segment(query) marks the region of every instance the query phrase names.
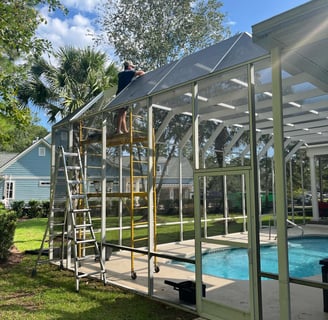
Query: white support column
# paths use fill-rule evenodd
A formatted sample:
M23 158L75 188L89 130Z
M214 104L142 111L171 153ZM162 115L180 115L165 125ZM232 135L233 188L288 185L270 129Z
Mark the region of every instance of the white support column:
M259 199L259 188L257 147L255 107L255 74L254 65L249 64L247 72L248 76L248 105L250 117L249 116L250 128L250 156L252 172L251 173L251 180L249 184L250 200L250 211L246 213L249 215L248 220L249 224L248 231L248 241L250 277L251 280L249 284L250 288L250 305L251 319L258 320L262 320L263 318L261 277L260 274L261 270L260 261L260 250L259 227L259 214L260 210Z
M207 221L207 197L206 192L207 186L206 188L207 182L207 178L205 175L203 178L203 209L204 227L204 237L207 238L207 226L208 228ZM205 170L206 165L206 161L205 156L206 158L206 153L204 149L202 151L202 168L204 168Z
M287 206L286 193L287 195L285 166L284 143L283 114L282 93L281 60L280 49L277 47L272 49L271 53L272 77L272 100L274 143L274 159L275 169L276 191L277 227L278 264L279 280L279 291L280 313L280 320L287 320L291 319L290 290L289 278L287 236L287 228L286 224L287 214Z
M119 187L119 193L122 193L124 189L125 192L126 190L126 185L123 189L123 182L126 183L125 178L123 181L123 156L122 145L120 145L119 148L119 175L118 179ZM118 210L119 220L119 244L122 245L123 243L123 201L121 196L119 199L119 206Z
M155 154L153 136L153 110L151 98L149 98L147 107L148 113L147 117L148 141L148 174L147 184L148 200L148 292L149 296L153 296L154 286L154 277L153 277L155 262L155 257L151 254L155 248L155 229L154 222L155 224L155 219L154 215L156 208L154 208L154 198L153 196L155 192L155 182L153 178L153 172L157 170L154 167L154 160Z
M107 185L107 176L106 172L107 154L106 150L107 140L107 123L106 119L103 119L102 128L102 163L101 168L102 166L101 173L102 171L101 192L101 243L106 242L106 203L107 197L106 199ZM104 262L106 258L106 249L103 245L101 255Z
M56 148L59 146L56 146L55 141L55 137L54 130L52 130L51 137L52 144L51 145L51 186L50 197L51 195L50 202L51 200L50 205L53 206L54 196L55 180L56 178L55 173L56 159L56 155L57 157L60 155L56 154ZM53 207L50 207L50 215L49 217L50 221L48 221L49 227L49 235L53 235L54 231L53 224L55 216L54 212ZM49 239L49 258L51 261L54 257L53 258L54 241L52 236L50 236Z
M319 220L318 196L317 198L317 188L315 164L315 157L314 155L310 155L309 157L310 163L310 167L311 183L312 203L312 212L314 222Z
M193 153L194 165L193 169L194 175L194 215L195 219L194 223L195 235L195 268L196 290L196 308L199 312L201 309L202 287L202 261L201 254L202 256L201 227L200 200L200 187L199 183L198 178L199 177L195 178L195 173L200 167L200 161L199 138L199 123L200 119L198 107L198 83L194 82L192 90L193 94L192 105L192 117L193 122L192 126L193 130Z
M183 195L182 180L183 176L182 175L182 150L183 149L179 148L179 211L180 229L180 241L183 241L183 201Z
M292 159L289 160L290 175L289 173L290 179L290 200L291 208L292 222L294 222L294 207L293 190L293 172Z
M74 267L74 263L73 265L72 262L74 254L72 251L72 240L68 238L67 245L67 254L66 267L67 269L72 268ZM72 150L74 146L74 131L73 124L69 124L68 139L68 146L67 146L69 151L73 151ZM67 216L67 234L71 235L72 233L72 222L71 215L66 212ZM68 210L67 206L65 210ZM68 193L67 196L68 198Z

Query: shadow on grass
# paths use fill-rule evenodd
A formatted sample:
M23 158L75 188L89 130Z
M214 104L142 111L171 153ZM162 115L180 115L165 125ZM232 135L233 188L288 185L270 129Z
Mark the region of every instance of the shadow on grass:
M196 319L195 315L168 306L145 297L136 295L110 286L104 286L100 281L83 279L80 284L80 293L75 292L75 280L72 272L61 270L56 266L45 263L38 267L36 276L31 276L35 263L36 256L26 255L22 262L9 268L0 268L1 274L0 285L1 289L0 298L0 318L4 320L9 319L39 320L44 319L74 319L95 320L99 319L132 320L152 319L157 320L170 320L174 319L185 320Z

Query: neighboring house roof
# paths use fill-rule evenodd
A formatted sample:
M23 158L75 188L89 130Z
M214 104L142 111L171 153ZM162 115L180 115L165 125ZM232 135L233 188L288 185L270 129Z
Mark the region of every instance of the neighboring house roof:
M179 177L179 170L180 162L179 164L180 159L176 157L172 157L169 162L166 173L164 177L166 180L171 178L175 179ZM193 170L191 165L188 159L182 156L181 161L181 165L183 173L184 179L192 179L193 177ZM122 160L123 167L129 168L130 162L130 157L128 156L124 156L123 155ZM156 164L159 165L164 166L165 162L166 164L167 158L165 157L159 157ZM160 174L157 174L158 179L159 178ZM144 157L143 160L147 160ZM161 170L164 168L162 166Z
M0 153L0 171L2 167L8 162L14 158L19 154L17 153L1 152Z
M9 167L18 160L23 157L34 148L43 144L46 147L50 149L51 147L51 145L47 140L50 134L47 135L47 136L38 140L29 147L20 153L15 153L10 154L12 155L10 159L8 153L7 161L5 162L2 161L2 154L0 154L0 173L7 169ZM6 156L3 157L6 158Z

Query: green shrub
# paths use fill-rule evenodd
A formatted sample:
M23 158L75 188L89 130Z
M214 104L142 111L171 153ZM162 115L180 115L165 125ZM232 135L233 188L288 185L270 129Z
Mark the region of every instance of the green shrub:
M9 211L2 209L0 209L0 260L3 261L7 260L7 259L9 255L9 250L13 243L14 236L16 225L16 219L17 221L16 213L13 211Z
M50 201L45 201L31 200L26 203L23 201L14 201L12 205L12 209L16 212L17 218L23 218L21 217L27 218L44 217L48 217L48 215L50 211Z
M27 217L30 218L41 217L42 215L42 206L40 202L41 201L34 200L30 200L28 203L27 213Z
M42 208L42 212L40 217L48 217L50 212L50 201L43 201L41 204Z
M24 209L23 211L25 205L24 201L14 201L12 204L12 210L16 212L17 218L19 218L23 217L24 213Z

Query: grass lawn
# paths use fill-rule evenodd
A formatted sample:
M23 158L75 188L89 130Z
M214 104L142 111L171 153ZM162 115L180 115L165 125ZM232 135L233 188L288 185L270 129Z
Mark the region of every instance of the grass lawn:
M9 263L0 265L0 320L26 320L73 319L94 320L98 319L131 320L143 320L148 319L157 320L187 320L196 319L195 315L137 295L109 286L105 286L100 282L93 280L81 281L80 293L75 293L75 282L72 272L60 270L55 266L47 263L38 266L36 277L31 277L31 272L34 267L37 255L20 255L23 259L19 262L9 260ZM47 219L32 219L18 222L14 242L19 251L39 249ZM16 253L15 257L20 258Z
M75 293L75 281L72 272L61 270L57 267L48 263L38 266L36 277L30 277L38 256L26 254L11 255L19 259L6 264L0 264L0 320L27 320L72 319L95 320L99 319L128 320L189 320L197 318L197 316L138 295L109 286L105 286L100 282L93 280L81 281L80 292ZM22 220L17 223L14 242L20 252L39 249L46 226L47 218L35 218L28 220ZM179 226L158 227L158 237L159 243L178 240ZM209 223L208 235L223 232L223 224L219 222ZM242 221L236 220L229 228L230 233L241 231ZM185 234L185 239L193 237L193 223L184 226ZM262 224L272 224L272 215L267 215L262 218ZM125 241L129 245L129 232L124 233ZM303 221L303 217L296 217L295 222L299 224Z

